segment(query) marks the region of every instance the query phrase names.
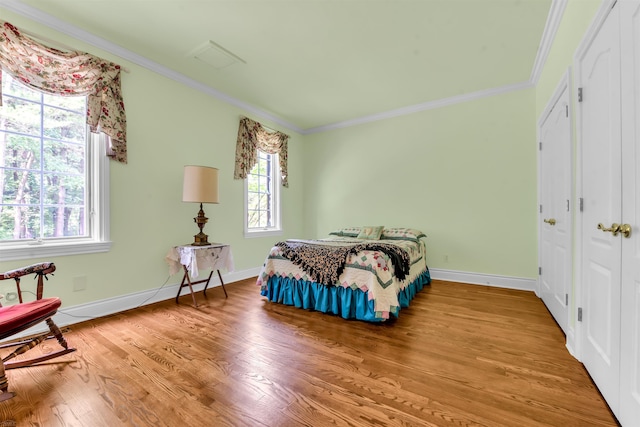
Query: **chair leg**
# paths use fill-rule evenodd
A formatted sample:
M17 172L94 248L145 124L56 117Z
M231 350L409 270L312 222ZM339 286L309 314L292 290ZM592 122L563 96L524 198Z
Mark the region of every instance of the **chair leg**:
M58 339L59 343L65 348L68 348L66 341L63 336L60 329L53 322L53 327L48 324L49 328L51 332L51 335L47 336L46 339L50 339L54 338ZM4 344L0 344L0 348L14 347L25 344L31 342L31 339L24 339L26 340L6 343ZM55 331L59 332L59 336L56 332Z
M54 322L50 318L45 320L49 327L50 331L57 339L60 344L64 349L46 354L39 357L13 362L6 362L9 360L23 353L36 346L45 340L50 333L47 333L37 337L32 338L30 341L20 346L11 353L1 360L4 364L3 369L15 369L30 366L39 363L76 351L76 348L69 348L67 343L60 330Z
M68 344L63 336L61 331L53 321L50 317L46 322L51 332L56 338L60 344L63 348L68 349Z
M14 397L16 393L8 392L8 380L5 372L4 365L0 362L0 402L7 400Z
M22 354L38 345L46 338L48 334L45 334L34 338L17 348L12 352L1 360L3 363L8 361L21 354Z

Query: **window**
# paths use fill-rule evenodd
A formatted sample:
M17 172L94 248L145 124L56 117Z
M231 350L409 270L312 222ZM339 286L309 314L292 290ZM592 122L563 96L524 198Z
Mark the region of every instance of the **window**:
M280 177L277 154L268 154L258 150L258 161L245 180L245 237L257 237L281 234L280 209L279 193L280 189Z
M86 126L86 97L64 97L40 93L3 74L3 105L0 109L0 186L2 193L0 204L0 258L6 260L104 251L109 250L108 233L108 161L105 155L106 145L105 137L91 134Z

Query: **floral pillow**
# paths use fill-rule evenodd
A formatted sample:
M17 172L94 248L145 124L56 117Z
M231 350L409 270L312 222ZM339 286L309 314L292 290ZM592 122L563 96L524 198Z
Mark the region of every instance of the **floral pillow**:
M384 227L382 226L363 226L361 230L357 237L357 238L361 239L376 240L380 240Z
M414 229L408 228L385 228L382 233L381 239L396 240L404 240L417 241L423 237L428 237L422 231Z
M362 227L347 227L331 232L330 231L329 235L333 235L345 237L357 237L361 231Z

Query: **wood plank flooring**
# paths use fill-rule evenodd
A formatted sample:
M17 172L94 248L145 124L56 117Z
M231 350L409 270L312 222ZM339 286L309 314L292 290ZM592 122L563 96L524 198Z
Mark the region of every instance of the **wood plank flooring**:
M0 426L351 426L563 426L614 426L618 425L581 364L569 355L564 345L564 336L540 300L532 293L436 280L416 296L410 307L402 310L398 320L382 324L370 324L266 302L252 279L227 285L228 300L219 287L209 291L207 297L197 293L198 309L190 305L191 296L182 297L178 306L171 300L72 326L65 336L78 351L59 359L68 362L8 371L9 386L18 396L0 404ZM48 340L30 353L55 349L56 340Z

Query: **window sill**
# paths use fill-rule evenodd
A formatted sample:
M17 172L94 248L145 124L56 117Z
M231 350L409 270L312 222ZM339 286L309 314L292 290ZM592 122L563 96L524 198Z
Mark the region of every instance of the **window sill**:
M85 241L83 242L67 242L63 243L55 242L50 242L37 244L22 244L11 246L0 246L0 260L5 261L18 260L34 258L44 258L62 256L88 254L92 253L109 252L112 242L108 241L104 242Z
M249 231L245 231L244 236L246 238L256 238L274 236L279 236L283 234L283 231L280 229L274 229L270 230L263 230Z

